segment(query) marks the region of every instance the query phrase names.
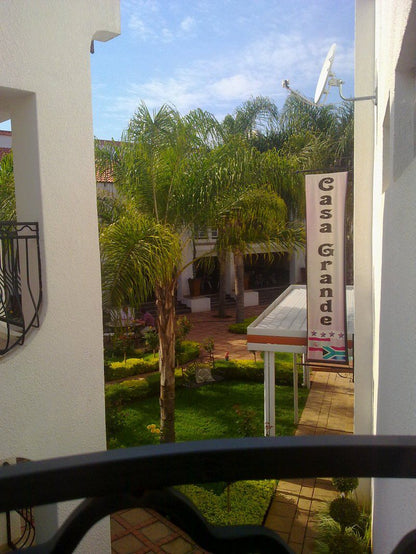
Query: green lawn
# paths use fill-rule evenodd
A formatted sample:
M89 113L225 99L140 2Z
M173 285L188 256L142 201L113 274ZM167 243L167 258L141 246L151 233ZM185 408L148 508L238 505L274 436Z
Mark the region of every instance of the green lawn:
M243 412L249 410L254 412L253 417L248 419L251 428L251 419L254 427L254 433L249 433L255 436L263 436L263 402L264 386L260 383L234 382L220 382L196 388L179 388L176 392L176 435L177 441L187 441L207 439L240 437L245 435L243 429L244 425L238 422L239 418L234 407L238 405ZM155 438L146 427L150 424L159 424L159 405L158 398L154 397L133 403L122 410L123 424L115 434L118 444L125 446L135 446L155 442ZM278 435L292 435L294 431L293 418L293 391L291 387L277 386L276 391L276 423ZM299 388L299 406L302 411L307 395L307 390Z
M176 441L187 441L207 439L263 435L263 405L264 385L260 383L231 381L226 381L194 388L176 388ZM187 485L179 488L192 501L211 524L218 525L254 524L261 525L276 486L276 480L265 480L261 481L239 481L226 488L226 483L206 485ZM157 442L159 437L146 428L151 424L159 425L159 404L157 396L132 403L121 411L121 424L114 434L115 445L134 446ZM295 428L293 421L293 388L285 386L276 386L276 411L277 435L292 435ZM307 389L299 388L299 410L303 409L308 393Z

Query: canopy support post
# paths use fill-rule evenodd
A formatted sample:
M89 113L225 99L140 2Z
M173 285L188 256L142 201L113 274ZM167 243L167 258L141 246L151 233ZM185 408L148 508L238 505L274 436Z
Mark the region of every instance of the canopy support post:
M265 351L264 356L264 436L275 436L275 353L273 352Z

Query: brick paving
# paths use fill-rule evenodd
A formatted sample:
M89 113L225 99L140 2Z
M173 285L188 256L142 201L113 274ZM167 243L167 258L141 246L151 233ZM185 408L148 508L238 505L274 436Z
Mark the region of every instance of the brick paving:
M297 554L312 554L316 531L317 513L324 508L325 504L336 496L330 478L280 480L265 522L266 526L278 532ZM188 554L205 553L188 536L170 522L151 510L138 508L115 513L111 517L112 554L134 554L157 553ZM311 379L312 386L296 432L300 435L348 434L353 432L353 416L354 386L349 377L344 378L334 373L313 372ZM229 351L230 359L241 359L250 357L245 345L245 335L231 335L227 330L230 323L234 321L232 311L226 319L217 318L215 312L204 312L189 314L193 327L187 338L201 342L208 337L213 337L215 348L214 355L218 358L224 358L225 353ZM246 307L246 317L262 313L264 306Z
M313 554L318 515L337 494L332 485L330 478L280 480L272 503L265 522L265 526L277 532L297 554ZM351 380L350 376L344 377L335 373L315 372L311 376L312 386L295 435L328 435L349 434L353 433L354 386Z

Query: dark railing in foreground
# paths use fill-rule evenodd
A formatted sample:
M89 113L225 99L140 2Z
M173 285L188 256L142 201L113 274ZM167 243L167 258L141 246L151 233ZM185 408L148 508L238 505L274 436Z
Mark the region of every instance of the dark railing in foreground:
M163 515L169 515L170 520L188 533L195 542L208 551L217 553L280 552L293 552L275 533L265 528L254 526L210 527L184 497L169 487L180 484L272 478L327 477L347 476L368 477L416 478L416 437L364 436L315 436L239 439L192 442L140 447L61 458L0 468L0 512L69 500L86 498L62 526L48 543L29 548L24 552L65 554L73 551L87 531L101 518L118 510L140 506L153 508ZM416 536L414 532L404 537L393 554L416 553Z

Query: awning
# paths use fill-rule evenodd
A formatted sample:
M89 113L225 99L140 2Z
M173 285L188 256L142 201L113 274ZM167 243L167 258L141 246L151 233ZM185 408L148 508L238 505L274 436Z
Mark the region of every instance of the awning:
M306 285L290 285L247 329L247 347L249 351L289 352L302 354L306 352L307 318L306 293ZM352 340L354 332L354 290L352 286L346 286L347 315L348 345L352 349Z

